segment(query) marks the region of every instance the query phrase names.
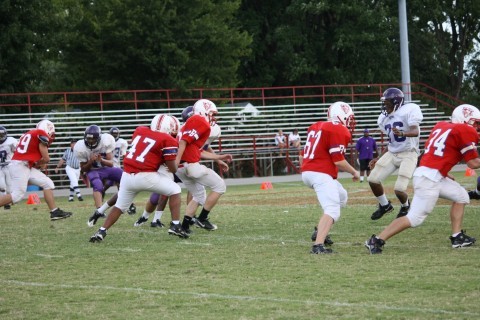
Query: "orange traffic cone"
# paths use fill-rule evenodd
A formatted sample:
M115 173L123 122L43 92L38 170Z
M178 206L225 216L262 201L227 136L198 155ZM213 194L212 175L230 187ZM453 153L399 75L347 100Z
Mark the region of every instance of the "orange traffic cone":
M39 197L38 194L34 193L33 193L28 196L28 199L26 203L29 204L40 204L41 202Z
M465 176L469 177L470 176L476 176L476 174L475 170L468 167L467 168L465 174Z
M261 187L262 190L273 189L273 186L271 182L262 182Z

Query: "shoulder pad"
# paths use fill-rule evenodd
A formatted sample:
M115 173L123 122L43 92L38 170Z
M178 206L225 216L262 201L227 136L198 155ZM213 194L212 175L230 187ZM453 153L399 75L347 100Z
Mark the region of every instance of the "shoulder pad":
M45 136L39 135L38 137L41 143L48 146L50 142L49 138L47 137L49 136Z

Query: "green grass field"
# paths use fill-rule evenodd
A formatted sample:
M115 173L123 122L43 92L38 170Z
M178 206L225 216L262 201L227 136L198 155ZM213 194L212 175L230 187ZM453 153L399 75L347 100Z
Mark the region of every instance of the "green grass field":
M67 198L58 198L57 202L62 208L74 211L74 216L65 220L51 222L44 201L39 205L17 204L8 211L0 210L0 319L413 319L480 319L480 243L468 248L453 250L450 245L449 203L441 200L422 226L408 230L387 242L382 255L369 255L362 243L374 233L379 233L398 213L398 202L392 195L393 178L386 181L387 191L397 210L377 221L370 221L370 215L375 209L375 202L367 183L355 183L343 178L343 184L349 192L349 206L342 211L342 216L331 232L335 255L310 255L311 233L321 214L314 192L299 182L273 184L274 190L261 190L259 185L230 187L210 216L220 229L212 232L196 229L190 239L184 240L168 235L166 229L151 228L149 224L136 228L132 226L141 213L148 194L140 194L136 200L138 213L134 216L124 215L109 231L107 238L101 243L88 243L89 238L98 228L87 228L86 221L93 210L93 199L87 195L84 202L67 203ZM464 226L470 236L480 237L480 201L467 207ZM458 173L458 180L469 189L474 188L475 178ZM161 221L168 224L170 217L167 211Z

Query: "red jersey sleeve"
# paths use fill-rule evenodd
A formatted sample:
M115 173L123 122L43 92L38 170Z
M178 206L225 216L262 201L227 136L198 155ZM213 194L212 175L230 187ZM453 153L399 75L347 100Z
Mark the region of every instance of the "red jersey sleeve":
M420 162L420 166L431 168L439 170L442 175L446 176L453 166L463 160L467 162L472 159L478 157L477 147L478 141L478 135L476 131L472 126L465 124L455 124L443 121L436 124L432 130L425 144L424 154Z
M211 128L209 123L202 117L198 115L194 115L190 117L181 129L180 140L184 140L187 144L184 152L182 156L182 161L192 163L200 161L201 150L210 135Z

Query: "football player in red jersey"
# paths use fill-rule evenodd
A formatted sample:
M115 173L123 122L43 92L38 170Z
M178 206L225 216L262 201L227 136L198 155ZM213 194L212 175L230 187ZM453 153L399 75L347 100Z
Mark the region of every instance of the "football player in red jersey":
M324 212L319 221L317 228L317 232L315 241L311 251L312 254L321 254L332 253L331 249L325 247L325 240L331 227L340 218L340 208L346 205L348 197L347 192L337 180L338 171L341 170L352 174L354 182L359 180L359 172L346 161L344 155L346 149L351 139L351 132L355 127L355 121L354 114L350 106L344 102L336 102L329 107L327 115L328 121L325 122L321 121L312 124L308 129L306 141L304 149L304 155L302 167L302 181L309 187L315 190L319 202Z
M480 123L480 111L472 105L464 104L457 107L452 113L451 122L442 121L437 123L432 130L425 144L425 149L418 168L414 171L413 178L414 195L410 209L407 215L396 219L377 236L374 235L364 243L371 254L378 254L382 252L385 241L406 229L419 226L433 210L439 197L452 201L450 214L452 233L450 239L453 248L465 247L473 244L476 239L466 235L462 228L465 205L469 203L469 197L467 192L449 173L453 166L464 160L469 168L475 169L480 168L480 160L478 156L477 147L479 141L477 130Z
M8 168L11 177L12 189L11 194L0 196L0 207L12 203L16 203L21 201L26 192L29 183L43 188L44 198L50 210L50 216L51 220L57 220L67 218L71 216L72 212L65 212L56 206L53 193L55 186L52 180L44 174L41 170L45 169L47 164L50 160L48 148L53 141L55 136L55 129L54 125L51 121L44 119L39 122L35 129L30 130L21 136L11 161Z
M154 117L149 128L141 126L134 131L131 145L124 159L124 172L120 181L117 201L101 228L90 238L90 242L100 242L106 237L107 231L129 207L136 195L142 191L149 191L170 197L169 206L173 218L168 233L184 238L188 238L188 234L183 230L180 223L181 189L179 185L173 181L173 175L177 170L176 158L178 149L178 142L172 137L170 133L178 130L177 123L172 116L162 114Z
M209 221L208 216L210 212L216 204L221 196L226 192L226 185L222 178L214 171L199 162L201 159L220 160L230 162L233 157L229 154L220 155L208 152L203 152L203 147L210 135L211 130L212 116L209 110L216 109L215 105L210 100L202 99L196 102L193 107L193 114L185 123L181 129L179 135L179 148L177 158L177 162L179 168L176 174L188 190L192 195L192 200L188 203L182 226L188 232L190 232L189 226L194 223L199 227L211 231L216 230L217 226ZM201 204L203 207L201 213L195 221L193 219L197 210ZM211 188L211 191L207 197L205 187Z

